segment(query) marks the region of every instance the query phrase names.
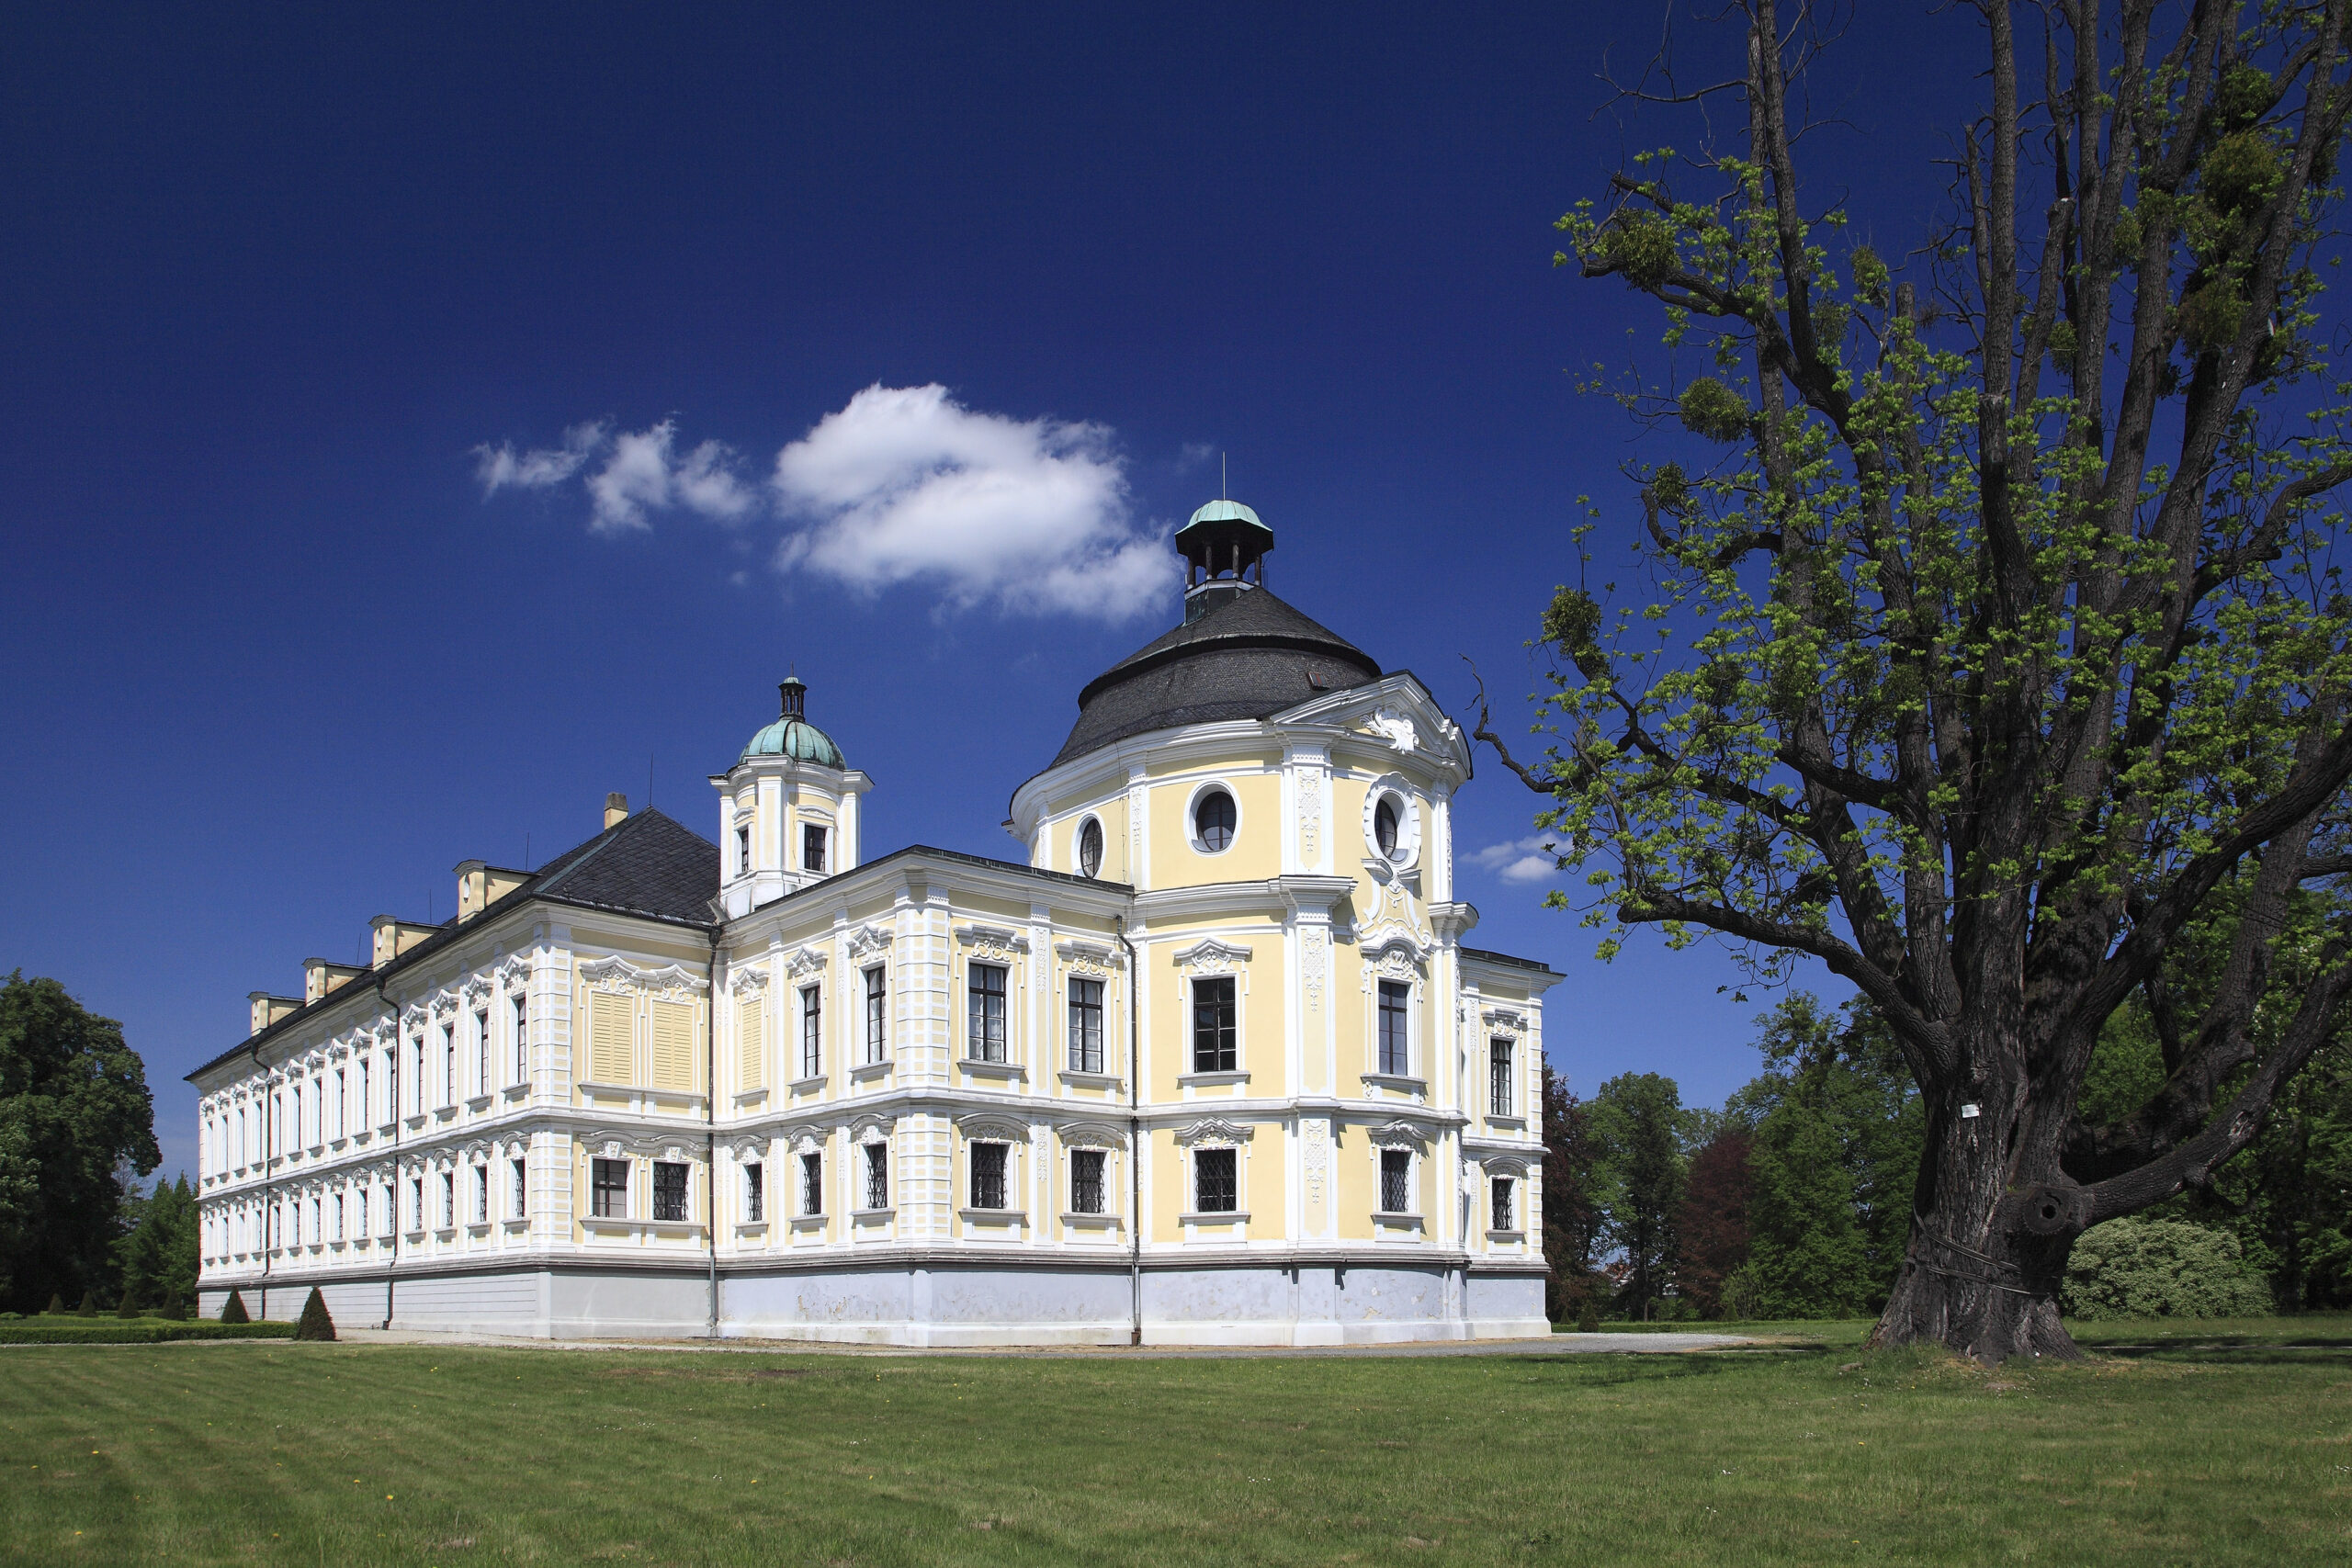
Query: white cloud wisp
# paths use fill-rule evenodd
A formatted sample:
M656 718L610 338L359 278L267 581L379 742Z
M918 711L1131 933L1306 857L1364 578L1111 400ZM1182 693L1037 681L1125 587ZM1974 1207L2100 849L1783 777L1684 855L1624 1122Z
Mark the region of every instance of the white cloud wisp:
M601 453L604 463L583 481L591 503L590 530L602 536L650 530L649 513L680 508L723 522L739 522L760 504L757 491L737 475L735 452L723 443L707 440L680 457L675 451L675 420L666 418L642 432L613 434L609 422L587 422L566 430L562 446L517 451L511 443L476 446L477 474L487 501L502 489L548 490L568 481Z
M1476 852L1471 858L1480 868L1510 884L1531 884L1549 880L1560 874L1557 860L1559 839L1536 836L1485 847Z
M1135 528L1129 521L1125 468L1105 426L1041 419L1026 421L971 411L936 384L917 388L868 387L779 453L773 481L782 506L801 524L779 544L778 570L816 573L868 594L908 582L932 582L954 607L992 603L1007 612L1126 620L1164 598L1180 580L1177 562L1162 536Z

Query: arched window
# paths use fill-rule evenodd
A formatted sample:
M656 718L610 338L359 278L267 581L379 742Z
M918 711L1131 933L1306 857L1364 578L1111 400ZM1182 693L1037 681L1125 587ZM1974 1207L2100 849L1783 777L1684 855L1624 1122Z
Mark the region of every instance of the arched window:
M1200 847L1206 852L1219 852L1232 843L1238 818L1235 804L1230 795L1220 789L1204 792L1195 804L1193 815L1195 836Z
M1081 874L1090 878L1099 876L1103 856L1103 835L1100 820L1090 817L1080 828L1078 843L1078 866Z

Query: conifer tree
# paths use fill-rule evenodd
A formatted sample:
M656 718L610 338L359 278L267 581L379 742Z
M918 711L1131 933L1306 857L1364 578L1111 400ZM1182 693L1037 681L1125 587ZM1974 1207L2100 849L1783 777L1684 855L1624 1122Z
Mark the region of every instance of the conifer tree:
M232 1290L222 1308L219 1321L224 1324L244 1325L251 1322L247 1309L239 1292Z
M334 1341L337 1336L321 1290L314 1286L307 1299L299 1319L293 1338L305 1341Z

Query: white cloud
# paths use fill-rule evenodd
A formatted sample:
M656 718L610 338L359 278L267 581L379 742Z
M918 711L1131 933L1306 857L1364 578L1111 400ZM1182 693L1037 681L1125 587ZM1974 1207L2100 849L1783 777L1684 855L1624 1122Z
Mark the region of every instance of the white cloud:
M600 421L573 425L565 432L563 446L559 448L537 448L518 454L511 442L476 446L477 478L483 485L485 501L503 488L547 489L569 479L604 443L607 427Z
M756 505L756 495L733 472L734 453L721 442L705 441L681 458L674 457L675 421L665 419L641 433L624 433L614 438L606 462L586 483L592 503L591 530L609 534L649 529L647 513L678 506L722 521L738 521Z
M1042 419L1024 421L967 410L939 385L896 389L876 385L861 391L779 453L773 483L786 510L802 523L778 545L778 570L812 572L867 593L907 582L930 582L958 608L989 602L1014 613L1078 615L1112 621L1127 619L1164 599L1179 581L1179 567L1163 536L1132 525L1124 464L1103 425Z
M1488 846L1476 852L1471 858L1480 867L1508 883L1527 884L1548 880L1559 874L1555 857L1562 840L1558 835L1538 836Z

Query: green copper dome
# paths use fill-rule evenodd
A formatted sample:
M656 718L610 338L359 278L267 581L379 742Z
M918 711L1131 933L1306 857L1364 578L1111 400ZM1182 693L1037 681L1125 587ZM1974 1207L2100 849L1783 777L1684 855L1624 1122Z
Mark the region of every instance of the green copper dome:
M838 770L846 770L846 763L839 748L826 733L807 721L805 715L806 684L794 676L780 683L781 716L754 734L739 757L739 763L758 757L781 757Z

